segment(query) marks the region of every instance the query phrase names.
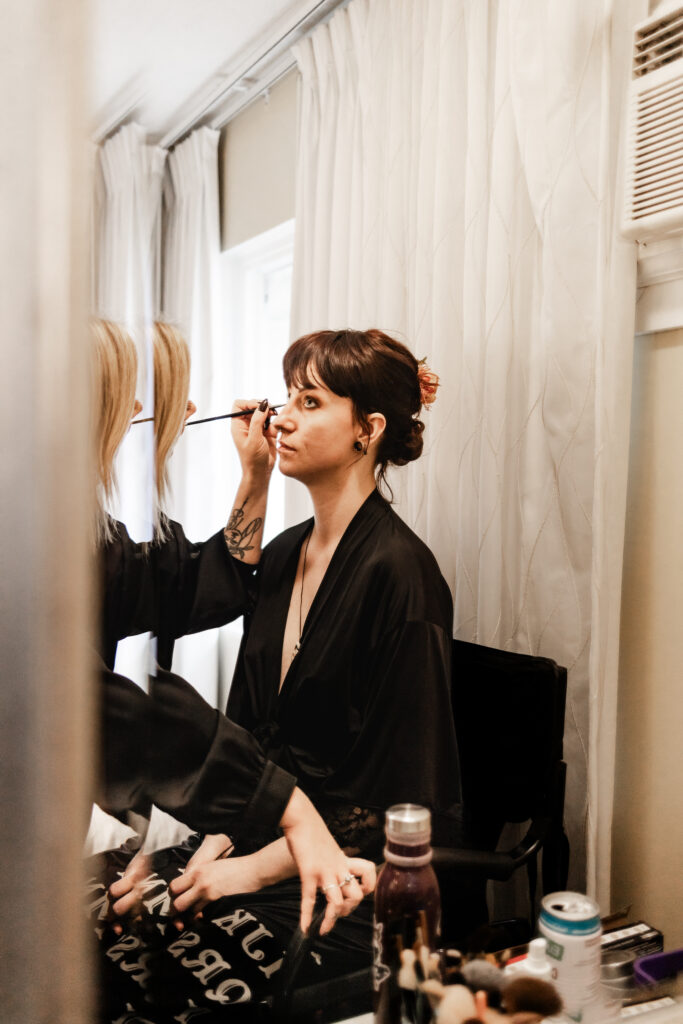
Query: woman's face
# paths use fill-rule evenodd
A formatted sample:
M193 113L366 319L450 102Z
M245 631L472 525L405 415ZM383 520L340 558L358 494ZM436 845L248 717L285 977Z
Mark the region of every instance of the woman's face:
M277 416L271 417L271 423L279 433L278 447L280 472L307 484L346 469L356 461L357 455L352 446L362 433L354 418L351 400L336 395L309 372L310 385L290 386L287 403Z

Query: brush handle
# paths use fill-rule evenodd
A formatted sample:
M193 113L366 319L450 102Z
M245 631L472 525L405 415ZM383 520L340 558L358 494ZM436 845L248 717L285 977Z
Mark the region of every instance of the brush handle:
M230 419L250 415L257 411L257 407L243 410L227 414L223 414L196 420L188 420L185 426L191 426L223 419ZM133 420L131 425L135 425L141 423L152 422L154 417L148 417L143 419ZM275 412L286 403L282 403L274 406L269 406L269 413Z

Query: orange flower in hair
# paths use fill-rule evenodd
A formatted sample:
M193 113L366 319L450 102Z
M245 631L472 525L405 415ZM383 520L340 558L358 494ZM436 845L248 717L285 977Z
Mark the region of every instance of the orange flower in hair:
M418 366L418 380L420 388L421 403L425 406L431 405L436 399L436 393L440 383L438 375L428 367L425 359L419 361Z

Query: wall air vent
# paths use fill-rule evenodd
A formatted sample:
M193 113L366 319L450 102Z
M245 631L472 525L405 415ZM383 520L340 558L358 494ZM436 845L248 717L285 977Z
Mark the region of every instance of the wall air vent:
M622 229L625 236L643 241L675 233L683 233L683 4L660 16L651 18L636 27L634 35L634 52L629 101L628 145L625 181L625 205Z

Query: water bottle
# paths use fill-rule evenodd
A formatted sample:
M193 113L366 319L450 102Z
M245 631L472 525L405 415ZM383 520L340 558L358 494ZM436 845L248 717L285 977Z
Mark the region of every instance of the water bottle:
M373 948L373 1000L375 1024L401 1024L401 995L398 983L401 951L424 945L433 951L437 948L440 926L440 898L438 884L431 862L431 817L429 809L413 804L398 804L386 811L386 830L385 863L380 872L375 893Z

